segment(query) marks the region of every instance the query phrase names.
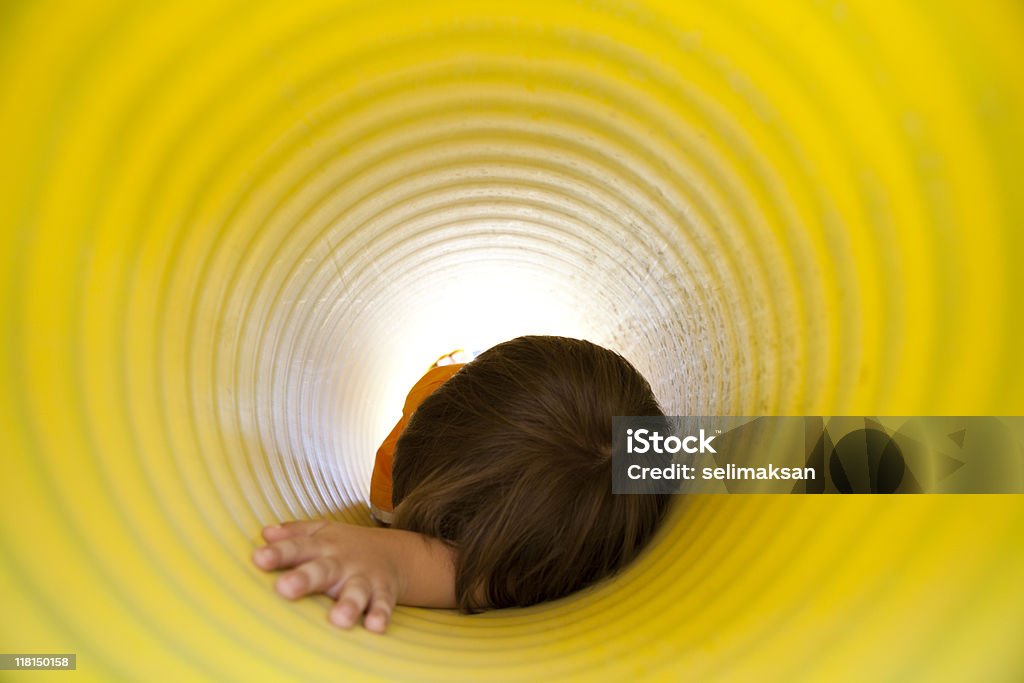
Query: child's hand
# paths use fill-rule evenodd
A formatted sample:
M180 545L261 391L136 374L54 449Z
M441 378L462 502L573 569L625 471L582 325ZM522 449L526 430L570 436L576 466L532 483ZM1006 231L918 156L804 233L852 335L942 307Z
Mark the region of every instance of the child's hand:
M292 600L311 594L324 593L337 601L327 616L332 623L342 628L351 628L365 612L364 626L368 630L380 633L385 631L397 601L406 589L405 571L400 564L400 556L393 552L395 539L381 534L395 534L390 530L356 526L321 520L292 522L264 528L262 534L268 545L253 552L252 561L263 570L291 569L278 577L275 586L279 595Z

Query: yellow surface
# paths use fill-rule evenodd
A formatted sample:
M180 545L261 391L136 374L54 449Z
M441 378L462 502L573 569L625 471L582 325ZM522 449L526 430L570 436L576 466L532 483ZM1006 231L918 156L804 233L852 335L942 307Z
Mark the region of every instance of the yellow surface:
M567 2L5 2L0 5L0 367L0 652L78 652L78 673L5 674L4 680L579 680L1020 680L1024 675L1024 496L826 497L721 496L683 500L651 552L617 580L555 604L472 616L400 608L388 637L331 629L324 601L281 602L248 560L262 523L309 515L364 522L373 449L401 409L401 396L425 365L450 348L478 348L527 331L579 335L621 349L650 377L667 409L687 414L1024 414L1024 191L1024 7L1018 2Z

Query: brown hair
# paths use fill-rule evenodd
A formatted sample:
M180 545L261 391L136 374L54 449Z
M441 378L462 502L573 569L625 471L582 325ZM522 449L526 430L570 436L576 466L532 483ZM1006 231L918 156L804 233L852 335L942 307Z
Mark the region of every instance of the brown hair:
M670 496L611 494L611 418L617 415L663 415L647 380L622 356L584 340L530 335L494 346L460 370L418 407L396 445L393 469L394 526L446 540L457 550L455 590L460 609L467 612L486 607L524 606L562 597L610 575L629 563L649 541L666 513Z

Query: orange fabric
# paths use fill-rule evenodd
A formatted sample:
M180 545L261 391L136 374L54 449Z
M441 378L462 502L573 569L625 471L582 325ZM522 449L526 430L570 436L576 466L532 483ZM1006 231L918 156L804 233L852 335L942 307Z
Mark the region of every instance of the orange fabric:
M412 415L422 402L461 368L464 363L433 367L413 386L406 399L401 418L377 450L376 458L371 480L370 502L373 509L387 513L392 512L392 465L395 446Z

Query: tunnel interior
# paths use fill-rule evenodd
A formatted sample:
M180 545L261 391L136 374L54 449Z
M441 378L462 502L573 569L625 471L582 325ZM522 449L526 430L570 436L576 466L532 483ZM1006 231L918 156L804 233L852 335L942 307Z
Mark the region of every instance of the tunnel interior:
M620 352L648 377L666 413L682 415L1012 415L1024 411L1024 367L1020 355L1024 197L1014 185L1024 172L1023 10L1008 0L975 12L942 3L909 3L881 12L869 3L578 3L552 0L501 7L469 2L80 4L12 3L3 8L0 103L3 321L0 420L7 441L0 515L0 582L10 618L0 619L5 650L77 652L84 680L321 680L697 679L724 680L1007 679L1024 669L1016 641L1022 625L1024 504L1018 496L680 496L653 546L620 576L555 603L474 615L400 607L387 637L329 627L324 597L287 604L248 560L262 525L301 517L369 524L367 500L374 450L398 417L405 393L432 360L453 349L479 350L524 333L582 337Z

